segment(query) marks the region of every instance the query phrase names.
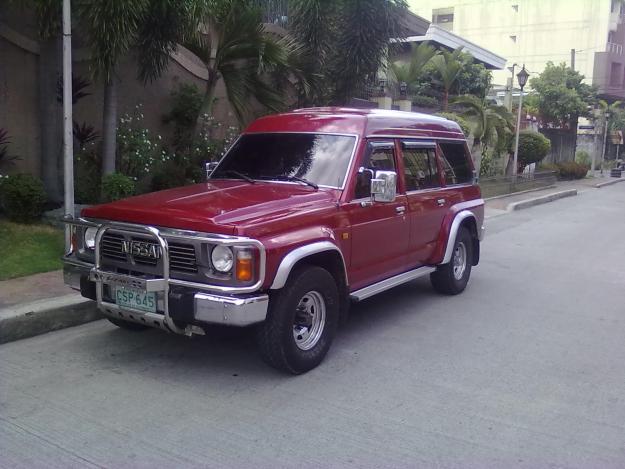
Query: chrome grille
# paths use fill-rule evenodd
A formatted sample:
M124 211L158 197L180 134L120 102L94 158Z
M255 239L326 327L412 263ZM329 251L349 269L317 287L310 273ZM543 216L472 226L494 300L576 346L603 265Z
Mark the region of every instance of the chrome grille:
M195 248L193 245L181 244L169 244L170 264L170 269L185 272L195 273L198 271Z
M120 234L107 232L102 236L100 247L101 256L107 258L119 261L127 261L127 255L123 251L122 244L124 240L124 236Z
M194 246L190 244L174 243L169 243L170 270L186 273L198 273L198 266L196 256L196 250ZM123 250L122 244L126 238L122 234L111 232L105 232L101 239L100 252L102 257L108 259L120 262L130 263L129 257ZM133 258L135 264L152 267L156 267L159 262L157 259L135 256ZM133 240L142 241L146 241L146 238L133 238Z

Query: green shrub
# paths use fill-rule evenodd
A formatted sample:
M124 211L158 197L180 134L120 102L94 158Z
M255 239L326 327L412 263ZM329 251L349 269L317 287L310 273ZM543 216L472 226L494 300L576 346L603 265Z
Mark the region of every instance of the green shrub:
M134 195L135 191L135 183L131 178L120 173L115 173L104 176L102 179L102 184L101 191L103 202L109 202L119 200Z
M183 150L189 147L193 141L193 134L199 112L200 112L203 96L195 85L191 84L180 84L178 88L171 93L171 108L169 112L163 116L163 121L166 125L172 123L174 127L173 142L174 147L178 150Z
M448 112L441 112L436 114L437 116L442 117L455 122L460 126L463 133L464 133L465 137L469 136L471 132L471 128L467 121L462 117L457 114Z
M585 151L581 150L576 153L575 158L575 162L590 168L591 164L591 160L590 155Z
M588 171L588 167L573 161L557 163L559 177L562 179L582 179L586 177Z
M100 201L101 174L100 170L101 166L101 160L99 156L94 143L89 143L75 152L74 162L75 198L77 203L84 204L94 204Z
M436 108L440 109L440 101L432 96L422 95L417 95L412 97L412 103L414 106L428 108Z
M18 222L27 223L38 220L42 215L47 198L43 184L38 178L28 174L16 174L4 179L1 186L2 205L7 216L10 220Z
M525 130L520 132L519 137L518 162L523 167L533 163L538 163L548 154L551 148L551 142L543 135L538 132L530 130Z

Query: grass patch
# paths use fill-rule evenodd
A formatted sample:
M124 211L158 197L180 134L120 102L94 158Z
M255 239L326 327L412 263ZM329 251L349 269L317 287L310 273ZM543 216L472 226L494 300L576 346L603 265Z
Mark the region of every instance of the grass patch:
M24 225L0 220L0 280L5 280L37 273L62 269L61 257L64 249L64 236L63 231L47 225L33 224Z

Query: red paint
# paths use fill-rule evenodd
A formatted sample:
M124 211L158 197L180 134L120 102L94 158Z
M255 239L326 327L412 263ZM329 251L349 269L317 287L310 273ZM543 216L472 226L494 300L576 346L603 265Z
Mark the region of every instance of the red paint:
M473 201L470 209L476 216L479 229L483 221L483 207L479 187L472 185L443 187L408 195L404 192L403 169L399 136L416 138L465 140L458 124L432 116L394 111L317 108L264 117L252 123L244 133L273 132L311 132L352 134L360 137L344 190L321 188L317 190L301 184L264 181L252 184L239 180L214 180L200 184L143 195L112 203L86 208L81 215L85 217L248 237L260 240L267 249L266 288L270 285L282 258L294 248L320 240L330 240L339 247L346 261L350 286L353 290L394 274L427 263L434 264L442 260L450 226L461 202ZM373 136L395 140L398 175L398 194L395 201L364 206L353 198L357 169L366 148L366 139ZM445 197L445 207L438 207L435 201ZM407 209L399 214L396 209L403 206Z

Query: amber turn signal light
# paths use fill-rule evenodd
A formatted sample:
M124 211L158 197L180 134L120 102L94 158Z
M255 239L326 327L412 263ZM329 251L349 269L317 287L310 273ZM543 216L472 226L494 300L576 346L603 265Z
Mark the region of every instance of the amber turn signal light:
M253 277L253 257L252 253L248 250L241 250L237 252L236 259L236 279L239 281L251 281Z

